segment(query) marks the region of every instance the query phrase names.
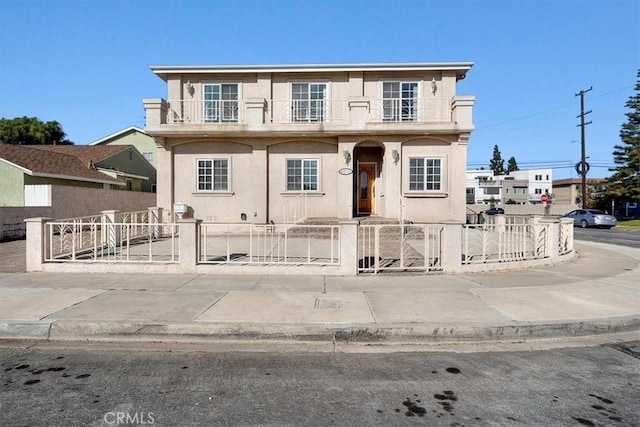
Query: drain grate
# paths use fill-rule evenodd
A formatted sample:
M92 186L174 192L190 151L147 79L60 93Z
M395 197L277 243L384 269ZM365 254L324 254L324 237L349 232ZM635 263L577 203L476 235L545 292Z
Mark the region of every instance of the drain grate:
M315 299L314 309L327 310L340 310L343 306L343 299L339 298L328 298L320 297Z

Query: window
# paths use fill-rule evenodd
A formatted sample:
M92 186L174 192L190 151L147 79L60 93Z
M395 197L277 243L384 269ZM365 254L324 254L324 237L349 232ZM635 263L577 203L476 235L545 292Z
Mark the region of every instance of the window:
M197 161L198 165L197 178L197 187L198 191L229 191L229 159L201 159Z
M442 188L442 159L438 158L409 158L409 190L414 191L440 191Z
M238 101L239 97L238 84L203 84L204 108L203 117L205 122L238 122L238 112L239 114Z
M515 187L514 190L514 195L525 195L526 193L526 188L522 187Z
M154 161L153 160L153 153L151 152L143 152L143 155L146 160L150 162Z
M418 117L418 82L383 82L383 121L399 122L402 121L417 121Z
M537 187L534 191L534 194L542 194L542 189L538 188Z
M323 122L325 119L325 106L327 87L326 83L292 83L291 87L292 91L291 107L292 111L292 121L297 122Z
M126 181L126 190L128 191L132 191L133 187L132 182L132 180L127 178Z
M542 175L535 175L535 176L534 180L537 181L541 181L542 179Z
M291 159L287 161L287 191L318 191L318 159Z

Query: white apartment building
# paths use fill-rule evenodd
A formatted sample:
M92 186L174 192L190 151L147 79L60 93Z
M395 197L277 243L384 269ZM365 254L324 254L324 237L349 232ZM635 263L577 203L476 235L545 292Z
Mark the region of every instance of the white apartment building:
M553 178L551 169L545 168L543 169L530 169L513 171L506 175L494 175L493 171L481 169L467 170L466 175L466 182L467 204L488 204L492 203L499 204L511 203L520 204L540 204L542 194L552 195L553 189L552 184Z

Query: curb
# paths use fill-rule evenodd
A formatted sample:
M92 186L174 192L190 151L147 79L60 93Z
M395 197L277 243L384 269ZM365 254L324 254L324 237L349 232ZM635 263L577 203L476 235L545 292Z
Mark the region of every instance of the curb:
M518 341L582 337L640 331L640 317L629 316L612 319L594 320L579 320L570 322L531 324L526 323L502 326L469 325L447 326L432 324L345 325L217 323L183 323L161 324L126 322L88 321L64 321L44 322L4 321L0 323L0 340L14 339L61 341L136 341L151 342L254 341L269 343L290 343L307 342L341 344L381 344L390 345L407 343L426 344Z

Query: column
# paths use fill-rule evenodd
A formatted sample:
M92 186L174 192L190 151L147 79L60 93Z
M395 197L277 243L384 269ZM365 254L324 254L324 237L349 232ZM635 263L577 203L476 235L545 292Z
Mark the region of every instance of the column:
M24 220L26 224L26 271L30 272L35 271L41 271L44 260L45 248L48 245L49 237L45 232L46 227L45 226L46 222L51 220L51 218L39 217L35 218L28 218Z

